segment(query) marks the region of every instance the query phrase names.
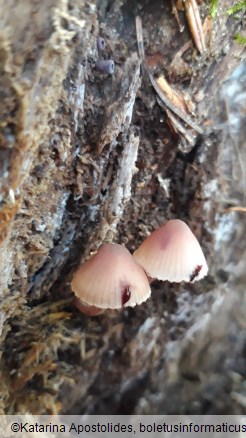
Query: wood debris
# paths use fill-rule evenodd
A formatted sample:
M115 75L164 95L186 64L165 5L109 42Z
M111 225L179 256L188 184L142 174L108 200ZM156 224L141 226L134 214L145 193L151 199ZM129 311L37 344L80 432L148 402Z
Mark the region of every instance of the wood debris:
M183 95L172 88L162 73L156 80L145 62L145 67L149 76L150 81L158 96L157 101L162 108L167 112L169 108L168 115L170 120L174 127L175 132L180 134L189 144L189 148L194 146L196 140L196 136L186 130L172 113L173 113L194 130L201 135L204 131L193 121L187 113L190 111ZM142 62L144 61L144 56L143 33L141 17L137 16L136 19L136 31L139 57ZM193 3L192 13L198 13ZM187 150L186 146L183 150ZM199 22L198 18L196 22Z
M201 54L205 52L206 48L203 28L200 16L200 14L198 6L196 2L196 0L184 0L184 4L185 8L186 16L192 36L197 48Z
M183 23L182 25L179 18L178 9L182 8L179 6L180 1L177 2L177 5L175 0L172 0L172 11L173 15L174 15L179 27L180 32L183 32L184 28L184 27Z
M139 56L139 57L142 62L145 58L144 46L143 39L142 22L141 18L138 15L136 18L136 32L138 48Z
M115 74L115 79L118 83L118 97L115 101L114 95L112 101L108 102L106 112L105 119L98 146L98 152L100 155L107 144L110 153L117 143L117 138L120 133L127 132L131 122L135 100L140 84L140 63L136 53L133 54L125 63L124 67L122 67L122 71L117 78Z
M101 209L101 219L100 224L91 237L91 242L97 242L101 244L103 242L111 242L113 239L117 231L117 227L123 215L125 209L131 197L131 189L132 179L137 170L135 166L137 158L139 142L139 137L135 135L131 129L128 134L125 134L124 149L120 161L119 167L114 180L108 187L104 180L104 190L107 191L104 202ZM91 253L91 247L89 244L83 256L83 261L86 260ZM111 168L110 166L105 178L107 183L111 174Z
M180 151L186 153L190 151L194 146L196 141L196 137L197 137L193 130L189 129L186 129L173 113L167 109L166 108L166 112L169 119L174 130L180 137L180 143L178 147Z
M182 94L174 90L167 81L163 75L160 75L156 80L156 82L159 87L167 96L172 103L176 106L182 110L182 111L187 112L188 108L184 98Z
M224 213L237 212L246 212L246 207L240 206L232 206L234 207L229 207L224 210Z
M200 134L202 134L203 130L186 114L172 102L168 96L164 94L164 93L158 84L153 75L149 72L149 77L152 85L160 98L159 102L160 104L160 101L164 108L164 110L166 106L180 118L191 127Z
M57 369L57 365L50 360L49 360L44 363L45 364L40 364L34 365L31 367L21 367L18 371L17 377L14 379L13 384L13 390L16 391L20 391L25 385L28 382L37 374L40 375L44 375L46 378L46 374Z

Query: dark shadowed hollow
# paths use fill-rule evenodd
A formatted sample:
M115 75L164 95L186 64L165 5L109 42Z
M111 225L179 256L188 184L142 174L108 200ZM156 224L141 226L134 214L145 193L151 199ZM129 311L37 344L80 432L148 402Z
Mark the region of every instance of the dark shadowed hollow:
M167 0L102 0L97 2L80 0L0 1L0 284L1 302L0 413L134 414L241 414L246 412L246 306L245 285L246 279L245 222L246 194L245 136L246 126L246 68L244 47L234 40L234 35L242 30L243 12L231 18L226 12L232 1L223 0L214 19L209 18L210 5L207 0L198 5L201 17L206 24L206 51L200 54L192 41L184 11L177 11L180 26L172 10L172 2ZM169 219L179 218L189 225L203 248L209 267L209 273L201 282L173 284L153 281L151 298L140 306L107 312L95 317L83 315L74 305L70 284L75 268L104 242L121 243L133 253L148 234ZM149 73L156 79L162 75L184 100L189 116L200 130L194 129L157 101L157 94L151 84ZM135 23L136 15L142 18L145 64L139 60ZM114 71L104 72L95 68L102 59L114 61ZM106 47L98 47L98 37L103 38Z

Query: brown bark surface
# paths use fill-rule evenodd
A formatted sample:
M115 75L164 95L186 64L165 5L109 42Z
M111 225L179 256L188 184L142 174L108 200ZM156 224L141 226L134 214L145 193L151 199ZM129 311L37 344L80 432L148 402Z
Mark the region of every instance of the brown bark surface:
M97 3L78 0L9 1L5 3L1 0L0 33L0 248L1 332L1 412L12 413L144 413L244 413L246 408L245 387L245 342L246 338L245 311L245 213L230 208L245 206L245 112L241 96L245 94L245 52L232 38L242 27L242 14L231 18L225 13L232 1L224 0L207 30L207 51L200 56L192 43L184 50L191 37L183 10L178 12L185 29L181 34L169 1L154 0L150 1L103 0ZM93 318L80 314L74 307L70 283L74 269L105 241L121 242L132 252L150 232L168 219L179 218L188 223L204 248L210 269L208 277L198 283L181 285L153 282L151 298L143 305L118 311L110 311ZM137 14L142 18L146 63L153 76L163 74L176 90L183 94L192 111L188 116L203 130L200 135L183 122L183 127L193 141L188 142L172 128L171 116L157 103L156 94L138 57L135 23ZM94 67L99 57L115 60L115 73L111 76L98 72ZM98 54L97 35L105 38L106 50ZM199 6L203 21L209 14L209 5L205 2ZM243 70L235 79L225 82L240 64ZM221 92L231 86L231 95Z

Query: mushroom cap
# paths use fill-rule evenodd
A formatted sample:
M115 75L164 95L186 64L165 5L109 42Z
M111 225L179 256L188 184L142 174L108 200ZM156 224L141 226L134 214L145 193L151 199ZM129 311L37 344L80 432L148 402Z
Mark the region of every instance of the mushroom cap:
M75 297L74 303L78 310L83 313L90 316L97 316L101 314L106 310L104 309L100 309L94 306L91 306L84 303L77 297Z
M151 234L140 246L133 254L134 259L144 268L148 276L164 281L175 282L193 282L201 279L208 273L208 267L205 258L199 243L189 227L182 220L176 219L169 221Z
M99 249L96 254L78 268L74 275L71 285L72 289L77 297L85 304L102 309L118 309L128 306L132 307L145 301L150 297L151 292L148 280L144 271L135 261L129 251L123 246L116 244L104 244Z

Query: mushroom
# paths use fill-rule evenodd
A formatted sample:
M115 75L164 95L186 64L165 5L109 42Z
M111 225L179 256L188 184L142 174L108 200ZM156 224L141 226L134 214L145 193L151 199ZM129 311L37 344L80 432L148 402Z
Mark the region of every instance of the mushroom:
M147 277L143 269L137 264L128 250L124 247L118 244L104 244L97 250L99 251L77 269L72 280L71 286L77 298L77 307L86 314L98 314L107 309L120 309L128 306L132 307L145 301L150 297L151 291Z
M104 38L103 38L99 36L98 35L97 41L97 45L98 51L103 51L105 48L105 42Z
M105 73L111 75L114 73L115 65L113 60L109 59L110 60L97 60L95 67L95 69L103 73Z
M176 282L193 282L201 279L208 273L208 267L205 258L199 243L189 227L182 221L178 219L169 221L151 234L140 246L134 253L133 256L137 263L143 267L148 276L152 279L158 279L163 281Z

